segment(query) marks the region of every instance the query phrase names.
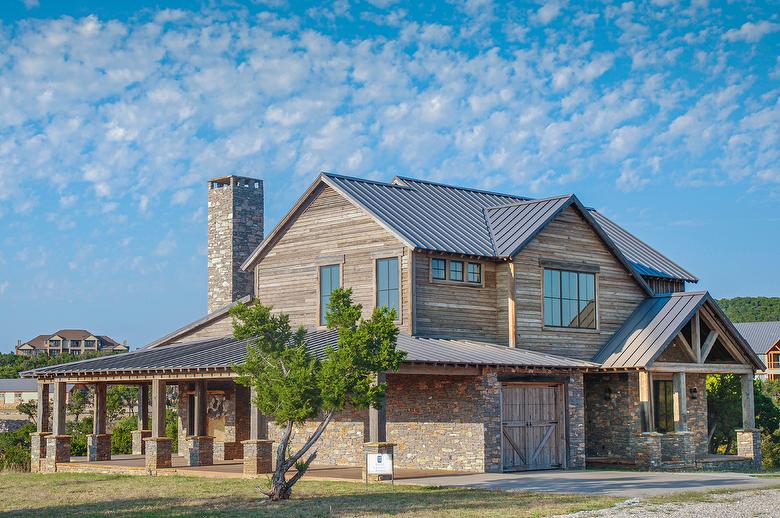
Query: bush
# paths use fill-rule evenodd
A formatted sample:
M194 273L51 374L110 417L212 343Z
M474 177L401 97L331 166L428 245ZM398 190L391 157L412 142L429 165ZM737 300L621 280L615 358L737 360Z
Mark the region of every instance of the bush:
M66 428L67 434L71 436L71 456L87 456L87 435L91 434L93 429L93 417L87 417L78 422L70 421L66 423Z
M134 417L125 417L117 422L112 429L112 454L128 454L132 453L132 431L137 430L137 419Z
M766 433L762 434L761 448L762 456L762 463L764 468L768 470L775 470L780 469L780 429L771 434Z
M29 471L30 465L30 433L35 432L36 428L31 424L25 424L18 429L12 432L0 433L0 470L25 471Z
M166 409L166 436L172 439L172 453L178 453L178 416L176 412L170 409Z

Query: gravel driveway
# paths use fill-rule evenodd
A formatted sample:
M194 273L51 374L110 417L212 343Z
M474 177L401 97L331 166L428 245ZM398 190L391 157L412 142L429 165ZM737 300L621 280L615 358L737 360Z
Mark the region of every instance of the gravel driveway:
M702 496L709 501L660 504L653 504L634 499L623 502L614 507L597 511L590 511L571 514L560 518L583 518L608 517L612 518L639 517L653 517L676 518L690 517L697 518L780 517L780 489L769 490L747 491Z

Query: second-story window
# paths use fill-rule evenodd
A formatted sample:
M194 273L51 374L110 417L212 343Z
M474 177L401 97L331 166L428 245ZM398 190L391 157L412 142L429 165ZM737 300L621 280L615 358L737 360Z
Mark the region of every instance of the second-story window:
M392 258L380 259L376 260L376 305L379 307L385 306L396 311L396 318L400 318L400 314L399 265L397 256Z
M543 281L544 299L544 326L595 329L597 311L595 289L595 274L590 273L567 271L545 268Z
M449 261L449 280L454 281L460 282L464 280L464 276L463 267L464 263L461 261Z
M481 264L469 262L467 268L467 281L471 283L476 283L478 284L482 282L481 268Z
M340 264L323 266L319 267L320 283L319 291L320 303L319 325L326 325L326 318L327 308L330 298L331 292L340 287Z
M431 264L432 278L435 280L446 280L446 259L433 258L431 260Z

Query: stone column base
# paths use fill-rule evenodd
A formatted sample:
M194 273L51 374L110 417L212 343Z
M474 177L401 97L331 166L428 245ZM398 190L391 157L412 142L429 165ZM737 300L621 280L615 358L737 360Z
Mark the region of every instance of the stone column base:
M200 466L213 465L213 459L214 437L210 436L189 436L187 438L185 460L188 466Z
M243 459L243 447L241 441L237 441L233 442L214 442L214 461L222 461L239 459Z
M30 434L31 442L31 467L30 465L31 472L41 472L46 458L46 437L52 434L50 432L34 432Z
M131 432L132 438L132 455L141 455L145 454L145 444L144 439L151 437L151 430L135 430Z
M756 429L742 429L740 430L736 430L737 446L737 454L740 456L751 458L753 462L753 468L757 470L761 469L762 465L761 452L761 441L760 430Z
M676 431L663 434L661 438L661 459L663 463L672 463L680 468L693 468L695 465L695 447L693 441L693 433L689 431Z
M651 471L660 469L662 465L662 457L661 440L662 434L655 432L644 432L636 435L636 446L635 451L637 467Z
M368 456L372 454L388 454L392 456L394 451L394 446L397 444L385 442L375 442L371 443L364 443L364 454L362 474L362 479L366 481L367 473L367 468ZM391 480L393 475L370 475L367 480L370 482L377 482L385 480Z
M88 461L103 461L111 459L111 451L112 445L111 440L112 434L90 434L87 438Z
M172 467L171 455L172 445L172 439L165 437L150 437L144 439L145 447L145 464L146 468L150 473L154 473L159 469L168 468Z
M71 436L67 435L61 435L57 436L49 435L46 438L46 457L40 472L54 473L57 469L55 464L59 463L66 463L70 461L70 444Z
M242 441L243 449L243 470L244 476L254 476L266 473L271 473L273 470L272 455L273 457L273 440L261 439L259 440L248 440Z

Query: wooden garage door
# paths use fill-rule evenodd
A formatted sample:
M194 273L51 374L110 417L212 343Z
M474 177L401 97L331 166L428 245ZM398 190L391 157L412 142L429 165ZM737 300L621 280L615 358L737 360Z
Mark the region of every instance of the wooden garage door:
M502 453L503 467L505 471L548 469L564 467L565 443L565 430L563 394L563 384L544 384L519 383L502 385Z

